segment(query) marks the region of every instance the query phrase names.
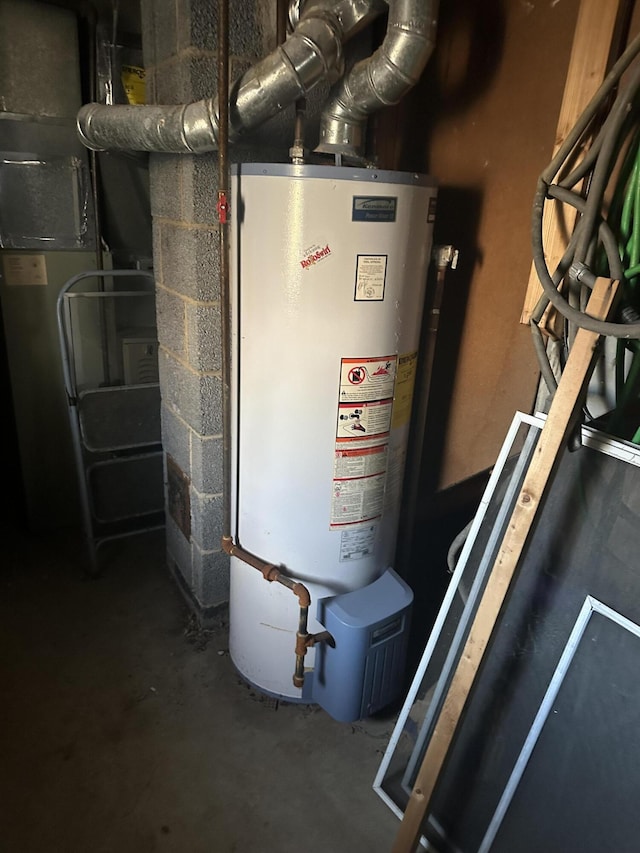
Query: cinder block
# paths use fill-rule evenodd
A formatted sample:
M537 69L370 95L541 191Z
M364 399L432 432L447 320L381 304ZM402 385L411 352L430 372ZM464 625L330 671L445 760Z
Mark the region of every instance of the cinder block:
M177 56L173 56L157 65L155 70L156 102L160 104L164 104L169 105L182 103L184 101L180 71L180 64Z
M221 324L220 309L217 303L213 304L206 304L189 302L185 304L186 312L186 323L188 348L187 355L188 361L196 370L209 372L221 370Z
M221 436L207 437L190 430L191 452L191 462L190 475L193 486L200 492L214 494L222 492L223 484L223 442Z
M192 588L194 578L193 567L193 553L192 544L186 540L182 532L169 515L166 520L166 543L168 555L173 561L188 586Z
M217 229L218 217L217 213L218 169L218 158L216 153L196 155L181 155L181 167L182 171L181 184L181 202L184 220L195 223L207 225Z
M217 228L190 228L163 221L160 234L162 274L162 282L168 288L197 301L204 302L216 301L219 297L219 240Z
M217 65L217 56L215 52L203 51L192 48L188 48L179 55L180 83L184 102L197 101L215 96L217 89L218 70Z
M192 517L192 529L191 534L193 540L203 552L218 550L221 546L223 514L223 500L221 495L203 494L191 487L190 494Z
M235 55L261 58L269 48L273 39L267 7L257 2L229 3L229 20L230 24L229 43L230 54ZM178 34L179 49L191 46L210 51L217 51L218 27L218 6L210 0L177 0L178 18L180 22Z
M177 220L183 219L181 201L182 196L181 187L182 172L181 165L181 155L175 154L154 154L150 156L149 167L151 210L153 216Z
M163 285L157 285L156 290L156 308L158 339L161 346L169 350L181 359L187 355L186 342L186 304L184 298L169 292Z
M195 596L202 607L211 607L226 603L229 597L229 557L222 551L201 551L195 542L192 547L193 561L193 575L192 586Z
M221 404L221 382L219 376L208 374L201 374L187 367L164 349L160 349L159 358L160 385L163 390L163 398L167 406L197 432L203 435L215 435L220 433L222 425Z
M200 393L199 397L200 409L200 421L203 428L199 430L194 423L194 429L204 434L214 435L222 433L222 384L220 376L212 374L205 374L200 376Z
M155 65L178 53L178 20L175 0L156 0L151 3L153 11L153 22L155 53Z
M172 457L176 463L187 475L191 476L190 468L191 452L191 430L168 406L163 403L161 409L162 443L164 451Z
M218 90L218 69L217 46L214 45L212 49L201 49L197 47L190 46L181 51L178 55L178 59L181 101L188 102L215 97ZM245 73L257 61L253 58L231 56L229 68L230 85Z
M153 272L156 283L162 283L161 237L161 221L155 218L152 218L152 240L153 262Z
M143 53L143 60L147 74L150 68L155 65L156 61L155 42L155 33L154 0L141 0L140 5L142 47ZM147 91L147 101L150 102L149 95Z
M145 102L148 104L155 104L159 102L156 99L155 70L155 66L145 65Z

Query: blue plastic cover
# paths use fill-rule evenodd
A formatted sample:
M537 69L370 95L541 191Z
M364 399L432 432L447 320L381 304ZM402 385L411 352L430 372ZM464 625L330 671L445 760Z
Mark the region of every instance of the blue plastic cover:
M336 720L348 722L368 716L384 708L396 699L403 684L410 614L413 597L411 589L392 569L388 569L384 574L370 585L349 593L322 600L318 603L318 619L335 639L335 649L325 643L318 647L313 679L312 698Z

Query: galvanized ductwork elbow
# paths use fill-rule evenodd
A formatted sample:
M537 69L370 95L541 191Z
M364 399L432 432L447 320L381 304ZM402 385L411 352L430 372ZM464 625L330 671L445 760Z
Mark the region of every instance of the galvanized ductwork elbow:
M384 107L398 103L417 82L434 48L437 23L438 0L390 0L387 31L382 44L371 57L359 62L336 86L322 114L319 144L315 151L359 158L363 155L366 124L368 116Z
M229 138L231 142L245 132L260 125L307 93L321 81L335 82L344 71L342 44L387 8L383 0L315 0L306 4L296 28L283 44L243 75L231 89L229 107ZM203 153L218 149L218 116L217 99L213 97L201 101L179 106L127 105L107 106L99 104L89 104L82 107L77 116L78 133L85 147L97 150L115 149L173 153Z

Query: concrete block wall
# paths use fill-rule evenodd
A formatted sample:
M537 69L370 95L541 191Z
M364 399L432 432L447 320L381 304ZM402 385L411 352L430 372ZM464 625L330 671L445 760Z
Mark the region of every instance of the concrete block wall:
M215 210L217 199L217 156L213 155L150 155L150 177L154 264L157 287L157 312L162 403L162 439L167 462L167 547L169 564L191 603L203 615L228 601L228 561L220 546L222 515L222 432L220 354L219 249ZM168 104L183 103L209 96L216 90L217 3L213 0L142 0L143 49L147 80L147 102ZM276 46L276 0L247 0L230 3L231 80ZM233 149L231 160L286 159L287 147L282 117L242 148Z

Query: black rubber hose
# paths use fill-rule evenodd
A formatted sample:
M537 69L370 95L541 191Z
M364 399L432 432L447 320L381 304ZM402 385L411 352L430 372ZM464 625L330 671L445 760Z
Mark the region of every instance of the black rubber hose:
M555 393L558 384L547 354L546 340L539 326L543 316L550 303L548 297L543 293L531 314L530 323L534 348L539 364L543 379L551 395ZM574 232L571 238L563 256L557 266L552 278L554 285L558 286L566 274L572 263L574 254L576 237Z
M620 280L624 273L617 240L615 235L605 219L600 220L597 231L606 253L611 277ZM554 185L548 187L548 196L565 204L575 207L582 215L585 211L589 200L570 190ZM577 247L580 237L580 233L584 227L584 220L580 220L576 232L576 249L573 256L573 260L580 260L577 256Z
M539 182L534 205L534 223L539 213L541 219L546 195L560 199L560 194L552 189L567 193L572 180L581 180L594 165L587 197L567 196L562 200L580 209L582 217L574 232L577 236L574 259L586 264L595 247L594 234L601 212L605 191L622 145L621 140L628 133L630 113L640 85L640 68L635 71L630 82L616 99L591 151L580 165L562 182L565 186L552 188L550 180L562 166L562 154L566 158L582 138L622 72L635 57L640 43L640 39L636 39L623 55L598 91L552 162L543 173ZM549 286L555 277L551 278L543 256L536 250L542 246L542 234L538 245L537 225L533 224L534 262L544 290L556 308L569 321L569 337L572 338L576 326L589 327L591 318L583 311L582 297L585 293L584 287L579 295L571 291L566 299L558 290L558 281L554 282L555 300L551 295ZM622 278L622 271L617 244L610 229L603 229L601 224L598 229L607 253L611 273L614 278ZM609 334L619 337L628 337L630 329L619 324L609 324ZM543 348L541 339L534 343L539 356ZM542 276L540 272L541 265L544 269Z
M640 65L635 69L628 85L616 100L603 127L603 143L594 168L581 224L581 234L576 247L576 259L585 263L589 244L601 212L605 192L619 151L621 131L633 107L640 85Z
M531 322L532 337L534 349L539 365L542 377L550 394L553 395L557 389L558 385L555 375L547 354L547 343L538 325Z
M564 188L570 189L572 188L591 173L601 149L603 140L604 123L603 126L587 152L577 166L565 177L557 181L557 185ZM628 115L620 136L623 139L627 138L629 134L637 125L637 118L633 115ZM621 173L621 180L626 172L623 170ZM633 163L633 157L630 162Z
M619 81L622 75L640 52L640 33L632 41L614 65L570 132L541 176L547 184L551 183L573 149L583 137L587 128Z
M579 210L586 204L584 199L571 191L555 186L550 186L540 177L538 184L532 215L532 241L534 265L544 293L556 310L571 322L596 334L628 339L640 337L640 323L627 325L599 320L584 312L574 309L557 289L549 272L544 255L542 224L545 199L548 195L562 201L561 195ZM622 267L616 243L615 257L607 251L611 276L617 280L622 278ZM615 238L606 224L601 221L603 240L603 245L611 247L611 240L615 245Z

